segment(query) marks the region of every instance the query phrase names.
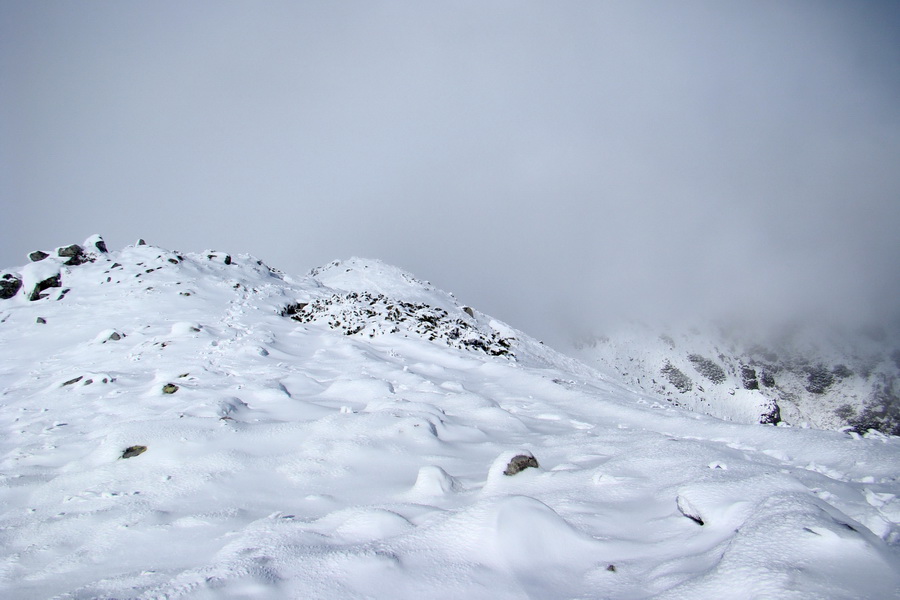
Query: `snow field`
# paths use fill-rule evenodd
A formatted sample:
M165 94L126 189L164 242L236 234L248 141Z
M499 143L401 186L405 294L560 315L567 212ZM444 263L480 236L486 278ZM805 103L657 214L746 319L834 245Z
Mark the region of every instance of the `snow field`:
M66 298L29 302L20 296L0 306L0 596L19 598L890 598L900 591L899 439L806 429L737 424L672 408L659 399L633 392L478 312L469 317L452 297L390 266L358 259L331 265L294 281L243 255L224 260L224 253L183 254L137 245L62 272ZM287 304L364 290L445 309L484 331L514 338L514 359L458 349L410 334L343 335L323 322L300 324L279 314ZM540 464L510 477L502 474L512 456L531 452ZM148 451L126 460L121 453L134 444Z

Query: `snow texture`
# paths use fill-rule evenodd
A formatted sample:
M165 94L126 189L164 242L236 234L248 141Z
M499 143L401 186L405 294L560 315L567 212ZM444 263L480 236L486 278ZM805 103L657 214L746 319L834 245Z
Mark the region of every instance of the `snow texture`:
M883 435L732 423L675 407L659 396L637 392L456 301L452 296L379 261L339 261L302 278L290 278L250 256L210 251L191 254L138 245L92 255L93 262L63 267L55 256L14 270L30 282L56 270L63 288L31 302L24 291L0 303L0 597L17 599L212 598L893 598L900 589L900 439ZM504 476L511 460L520 454L540 465ZM495 354L458 339L507 344Z

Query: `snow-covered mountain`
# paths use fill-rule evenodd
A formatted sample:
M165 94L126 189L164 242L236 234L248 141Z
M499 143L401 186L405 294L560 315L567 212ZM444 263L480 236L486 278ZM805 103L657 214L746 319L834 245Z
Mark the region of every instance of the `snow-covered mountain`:
M180 253L140 243L109 253L98 235L83 243L31 255L32 263L0 273L0 598L890 598L900 592L900 439L881 435L728 422L681 408L565 356L404 272L374 260L339 261L295 279L250 256L220 252Z
M602 371L612 373L634 389L661 396L673 405L740 422L803 424L824 429L848 428L861 433L873 428L885 434L900 435L900 348L897 344L898 336L886 330L869 328L852 332L795 322L787 326L767 329L746 325L694 327L662 333L646 325L633 324L615 329L607 335L589 337L576 343L573 354Z

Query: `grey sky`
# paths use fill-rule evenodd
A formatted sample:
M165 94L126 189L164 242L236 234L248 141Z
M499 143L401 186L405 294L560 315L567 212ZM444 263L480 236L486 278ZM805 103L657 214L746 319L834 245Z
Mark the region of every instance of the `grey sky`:
M22 265L27 251L80 241L96 231L115 249L141 238L172 249L245 251L295 275L336 258L372 256L409 269L484 311L553 342L561 326L576 328L623 309L672 313L749 305L767 310L818 307L836 314L896 315L900 285L900 9L895 2L272 2L35 2L0 0L0 266Z

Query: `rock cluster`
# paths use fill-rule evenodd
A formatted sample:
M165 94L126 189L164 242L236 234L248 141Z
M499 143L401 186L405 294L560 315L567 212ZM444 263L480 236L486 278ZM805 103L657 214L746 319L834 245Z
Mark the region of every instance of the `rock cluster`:
M57 248L53 254L40 250L31 251L28 256L30 263L42 263L40 267L32 264L30 275L25 273L30 267L24 267L21 274L4 273L0 279L0 300L12 299L21 291L29 301L35 301L47 296L44 292L49 289L62 286L62 271L59 267L68 266L75 266L90 262L94 262L99 254L104 254L108 252L105 242L100 235L94 235L85 240L84 245L72 244ZM69 290L65 289L63 295Z
M495 331L485 332L461 318L453 318L443 308L393 299L380 294L349 292L302 304L292 304L285 307L281 314L301 323L323 322L346 335L367 335L371 337L386 334L413 334L432 341L441 341L455 348L482 352L489 355L512 357L511 341Z

